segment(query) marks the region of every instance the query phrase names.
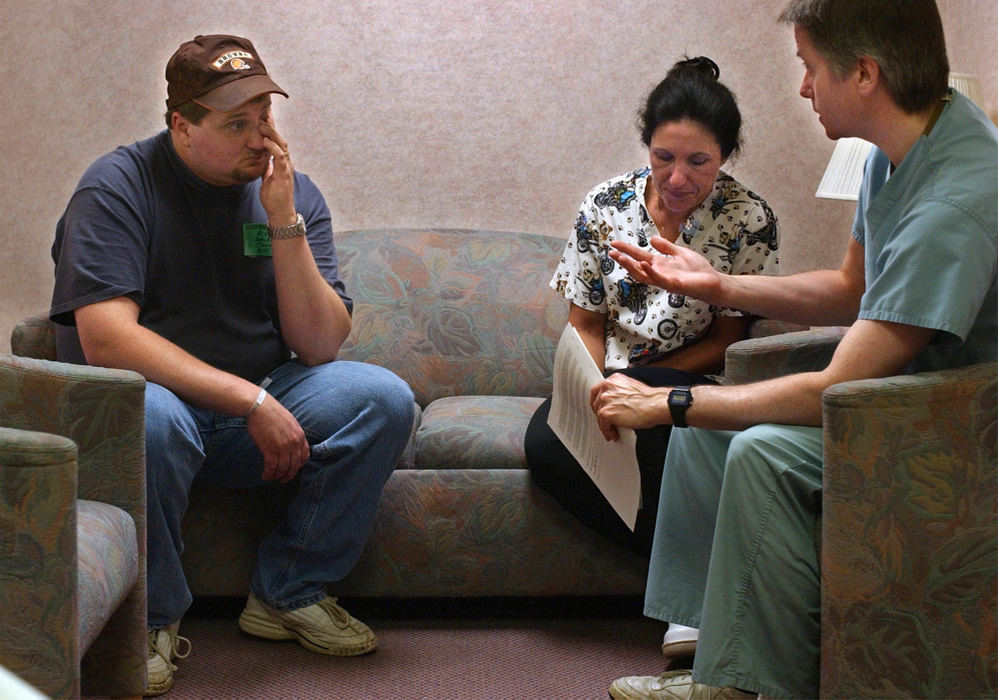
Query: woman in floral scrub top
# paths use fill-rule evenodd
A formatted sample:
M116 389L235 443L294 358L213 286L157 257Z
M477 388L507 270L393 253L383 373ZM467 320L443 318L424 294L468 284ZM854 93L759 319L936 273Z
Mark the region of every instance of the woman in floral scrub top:
M733 94L718 80L719 70L712 60L702 57L678 62L649 96L641 116L642 141L649 149L650 166L614 178L595 187L583 201L574 230L550 285L571 302L569 322L576 328L600 369L608 374L618 370L656 387L713 383L709 375L721 371L726 346L745 337L748 319L737 310L713 307L701 301L637 283L607 255L610 241L624 240L646 248L656 234L702 253L715 268L729 274L776 274L778 263L777 219L764 200L720 170L728 157L739 150L741 118ZM650 549L662 470L670 427L664 426L638 431L638 459L642 475L642 504L635 531L631 532L547 425L550 398L534 414L524 442L533 480L587 526L646 556Z

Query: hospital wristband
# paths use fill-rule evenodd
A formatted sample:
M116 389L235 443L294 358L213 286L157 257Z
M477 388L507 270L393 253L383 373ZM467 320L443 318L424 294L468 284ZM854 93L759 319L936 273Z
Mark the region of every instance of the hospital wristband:
M249 412L245 414L244 419L249 419L256 411L262 404L266 398L268 394L265 388L261 388Z

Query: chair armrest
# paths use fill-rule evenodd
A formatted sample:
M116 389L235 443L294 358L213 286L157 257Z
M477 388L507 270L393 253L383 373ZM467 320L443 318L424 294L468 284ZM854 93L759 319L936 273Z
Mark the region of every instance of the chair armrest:
M144 399L145 379L135 372L79 365L0 354L0 415L6 427L50 433L70 438L77 445L79 466L78 497L117 505L131 514L144 535L145 506Z
M71 697L79 692L77 609L76 445L68 438L51 434L0 427L0 594L0 663L31 683L51 697Z
M941 697L990 695L972 660L991 657L996 651L993 621L998 601L998 374L998 362L936 372L847 382L830 387L823 392L824 472L821 561L822 579L822 697L880 697L890 695Z
M56 360L56 348L55 325L46 314L40 314L23 319L17 323L11 334L11 350L14 355L41 359Z
M838 343L845 334L846 327L824 327L742 340L731 344L726 350L724 381L729 384L743 384L795 373L822 369L827 366Z
M77 497L116 505L130 514L135 523L139 562L139 579L80 662L80 685L87 694L116 696L141 694L145 681L147 647L146 630L146 531L144 378L134 372L5 355L0 355L0 419L10 427L51 433L69 438L77 445Z
M988 362L951 369L874 379L848 381L828 387L823 393L822 400L825 411L862 411L866 420L888 420L899 411L905 414L905 421L911 421L913 413L923 413L945 405L964 414L981 410L989 398L994 412L998 382L998 362ZM989 417L994 422L995 415Z
M752 317L749 324L747 338L758 338L781 334L809 330L809 326L763 317Z

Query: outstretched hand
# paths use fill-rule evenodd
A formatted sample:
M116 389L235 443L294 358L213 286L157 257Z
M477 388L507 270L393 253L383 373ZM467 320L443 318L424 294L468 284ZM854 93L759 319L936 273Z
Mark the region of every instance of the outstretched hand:
M713 268L705 257L689 249L675 244L660 236L653 236L650 241L651 246L660 253L621 241L611 241L610 257L623 266L636 281L658 287L674 293L686 295L711 303L720 305L722 279L720 274Z

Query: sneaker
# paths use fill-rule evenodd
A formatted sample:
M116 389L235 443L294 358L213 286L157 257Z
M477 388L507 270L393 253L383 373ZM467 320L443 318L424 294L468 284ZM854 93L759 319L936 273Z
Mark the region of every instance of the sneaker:
M251 592L246 606L239 618L239 626L246 633L263 638L275 640L295 640L308 649L318 653L341 656L352 656L365 654L375 650L378 640L368 626L352 617L349 613L336 603L336 598L327 597L312 605L292 611L282 611L261 603Z
M681 625L670 623L663 640L662 653L668 658L691 656L695 654L698 637L698 629Z
M172 663L176 659L183 659L190 655L191 644L189 639L178 635L180 621L166 627L150 629L148 634L147 685L143 694L145 697L158 696L168 691L173 686L173 675L178 667Z
M695 683L692 679L692 674L689 670L667 672L661 676L634 676L617 679L609 688L609 695L616 700L740 700L757 698L756 693L748 693L729 687L721 688Z

